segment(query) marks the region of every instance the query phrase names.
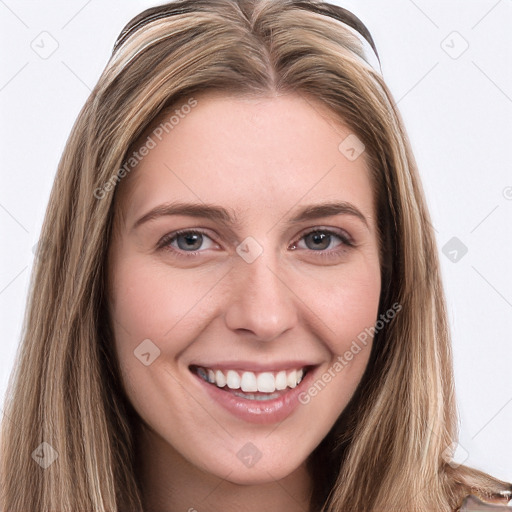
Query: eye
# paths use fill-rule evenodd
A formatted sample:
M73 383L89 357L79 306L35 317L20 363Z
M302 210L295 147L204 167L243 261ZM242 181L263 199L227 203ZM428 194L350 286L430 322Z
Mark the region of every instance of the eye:
M336 256L347 250L347 248L355 247L355 244L349 236L343 232L340 232L325 228L316 228L303 234L299 240L299 242L304 240L307 250L320 253L319 256L326 257ZM333 249L332 243L334 238L336 238L342 242L336 245L337 249ZM298 247L302 249L296 242L292 245L291 249L295 251ZM331 247L331 250L324 250Z
M194 256L198 254L197 249L199 249L203 243L204 238L211 239L203 230L182 230L170 234L163 237L159 243L157 248L171 251L181 256L182 251L186 253L185 257ZM175 242L177 242L178 247L171 245ZM190 248L194 252L189 252Z

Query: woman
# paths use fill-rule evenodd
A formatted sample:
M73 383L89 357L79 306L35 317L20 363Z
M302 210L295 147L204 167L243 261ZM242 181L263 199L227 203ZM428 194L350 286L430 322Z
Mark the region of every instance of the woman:
M41 237L41 250L34 273L22 347L2 425L2 511L140 511L209 510L408 511L506 510L512 485L450 460L457 435L450 341L435 241L418 174L401 118L378 69L378 56L367 28L348 11L325 3L308 1L179 1L145 11L124 27L105 70L77 120L60 163Z

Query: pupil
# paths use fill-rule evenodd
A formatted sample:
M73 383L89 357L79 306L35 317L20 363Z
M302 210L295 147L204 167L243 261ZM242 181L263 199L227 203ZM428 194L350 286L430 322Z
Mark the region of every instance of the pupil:
M200 237L203 235L199 234L191 234L187 235L180 235L177 240L178 240L178 246L182 249L190 249L194 250L199 248L201 245L202 240ZM192 247L191 245L185 245L183 248L179 242L181 238L186 239L187 243L192 240L193 245L195 241L196 246Z
M326 233L320 233L316 232L311 234L307 236L311 236L314 239L315 243L320 242L320 245L323 241L324 245L320 248L325 249L329 244L328 242L325 246L325 241L328 241L330 235L324 234ZM316 245L316 248L318 248L318 245Z

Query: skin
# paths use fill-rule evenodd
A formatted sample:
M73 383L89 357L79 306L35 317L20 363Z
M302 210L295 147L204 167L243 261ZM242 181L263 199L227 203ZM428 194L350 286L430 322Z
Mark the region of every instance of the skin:
M144 422L139 439L142 487L147 511L307 511L312 481L305 464L309 455L326 435L354 393L366 367L372 339L320 392L279 424L255 425L232 415L209 398L187 366L202 357L212 361L239 359L266 362L306 359L318 364L319 377L331 367L362 331L376 323L381 285L377 231L372 190L365 153L351 162L337 147L352 132L319 103L295 94L252 98L209 92L194 96L198 102L117 187L115 233L109 251L110 316L113 320L116 349L128 397ZM215 204L237 211L241 225L228 228L214 219L163 215L131 229L137 220L158 204L176 201ZM337 200L349 201L366 217L367 225L355 215L341 214L285 225L303 206ZM159 240L178 229L203 229L207 234L190 250L183 236L158 249ZM264 250L250 265L236 252L236 246L249 236L257 241ZM161 351L158 357L146 367L133 352L147 338ZM252 468L242 464L236 453L249 442L256 446L262 457ZM335 232L322 246L304 235L313 228L329 229ZM335 234L349 235L357 246L348 248ZM321 258L320 253L333 253L332 257ZM183 254L178 257L169 247Z

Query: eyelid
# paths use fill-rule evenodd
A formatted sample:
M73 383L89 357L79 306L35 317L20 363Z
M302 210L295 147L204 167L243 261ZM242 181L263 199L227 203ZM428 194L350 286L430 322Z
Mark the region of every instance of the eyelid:
M206 231L201 228L186 228L184 229L177 230L163 236L157 244L157 249L165 249L175 239L180 235L187 234L200 234L209 238L215 243L213 237L209 235L207 231ZM204 252L202 251L191 251L187 254L193 254L196 252ZM175 249L170 249L176 252L179 252ZM188 252L183 252L186 254Z
M325 232L336 235L342 239L347 245L355 247L356 245L354 240L350 234L345 230L341 228L337 228L325 226L321 225L313 228L308 228L300 234L296 240L298 241L302 238L312 233L317 232Z

